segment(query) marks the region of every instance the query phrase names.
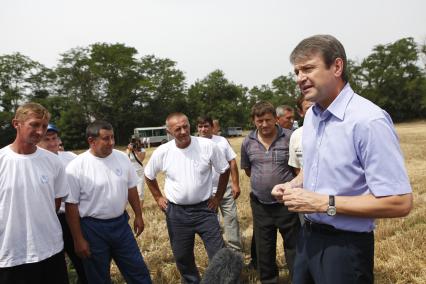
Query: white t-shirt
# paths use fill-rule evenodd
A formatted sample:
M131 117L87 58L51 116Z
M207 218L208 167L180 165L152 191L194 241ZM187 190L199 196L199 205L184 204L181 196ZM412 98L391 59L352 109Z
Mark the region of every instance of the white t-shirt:
M56 155L46 150L39 148L33 154L23 155L13 151L9 146L0 149L0 267L10 267L22 264L39 262L50 257L63 249L62 229L55 211L55 198L61 198L67 196L69 189L64 168Z
M67 166L69 162L70 162L75 158L78 156L74 153L70 151L58 151L58 156L65 168Z
M289 151L289 158L288 165L289 165L295 168L303 168L303 153L302 140L303 126L294 131L291 136L290 138Z
M111 219L122 215L127 204L128 198L128 188L136 187L137 181L137 177L134 169L126 154L120 151L115 150L108 156L104 158L95 157L89 150L78 156L68 164L66 171L70 187L70 193L66 200L67 203L78 203L80 217L91 217L101 219Z
M64 167L64 168L77 156L75 153L68 151L58 151L58 156ZM61 202L61 205L59 210L58 213L63 214L61 213L65 213L65 202Z
M209 199L212 195L212 169L219 173L225 172L229 167L229 163L219 149L211 139L191 136L191 142L189 146L183 149L177 148L174 139L158 147L153 153L148 163L145 168L145 176L152 181L161 170L165 173L165 182L164 189L166 198L171 202L182 205L189 205L198 203Z
M136 159L135 152L129 151L127 148L126 153L126 154L129 158L136 172L138 179L137 188L140 200L144 200L144 167L140 164L138 163ZM143 153L145 152L145 148L141 148L140 152Z
M228 162L236 158L236 154L233 150L227 139L221 136L213 135L211 139L218 146L219 150L223 153L225 157ZM212 171L212 180L213 194L215 194L216 193L219 180L220 174L214 171Z
M142 168L142 172L143 174L143 166L137 162L135 155L136 155L135 152L129 151L131 150L126 150L126 153L130 160L132 164L136 171L141 170ZM145 152L145 149L143 148L141 148L140 152L143 153ZM141 161L140 161L141 163L143 162Z

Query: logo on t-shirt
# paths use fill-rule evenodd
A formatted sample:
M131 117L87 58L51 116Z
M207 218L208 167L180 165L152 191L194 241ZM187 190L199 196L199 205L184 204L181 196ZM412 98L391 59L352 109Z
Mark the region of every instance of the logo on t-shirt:
M46 175L42 175L40 176L40 180L43 184L47 184L49 181L49 177Z
M117 168L116 167L115 172L117 175L117 176L121 176L122 174L122 169L121 168Z

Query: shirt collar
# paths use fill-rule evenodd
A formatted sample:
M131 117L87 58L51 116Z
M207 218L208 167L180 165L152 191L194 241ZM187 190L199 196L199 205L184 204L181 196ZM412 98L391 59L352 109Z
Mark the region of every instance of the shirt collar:
M282 136L285 136L285 132L284 129L277 125L275 125L275 126L277 130L277 134L276 139L277 139ZM258 131L256 128L255 130L251 131L250 135L249 133L249 138L254 139L258 141L257 135Z
M328 117L330 114L334 115L337 119L343 120L347 106L349 102L353 96L354 93L349 84L350 83L347 83L338 95L328 107L326 110L322 111L322 110L316 102L312 108L314 115L319 116L324 119Z

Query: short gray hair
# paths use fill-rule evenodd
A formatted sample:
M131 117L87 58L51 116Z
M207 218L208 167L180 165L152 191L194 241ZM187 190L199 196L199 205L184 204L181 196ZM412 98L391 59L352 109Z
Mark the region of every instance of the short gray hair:
M281 105L276 108L276 113L277 117L283 116L284 115L284 111L294 112L294 108L290 106L286 105Z

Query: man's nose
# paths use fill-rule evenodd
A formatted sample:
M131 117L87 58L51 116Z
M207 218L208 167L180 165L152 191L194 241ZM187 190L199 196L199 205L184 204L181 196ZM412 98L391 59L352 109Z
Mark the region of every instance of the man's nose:
M306 74L304 72L300 71L299 71L297 75L296 82L298 84L299 84L306 80Z
M42 137L46 132L47 128L42 126L38 127L36 130L37 134L41 135Z

